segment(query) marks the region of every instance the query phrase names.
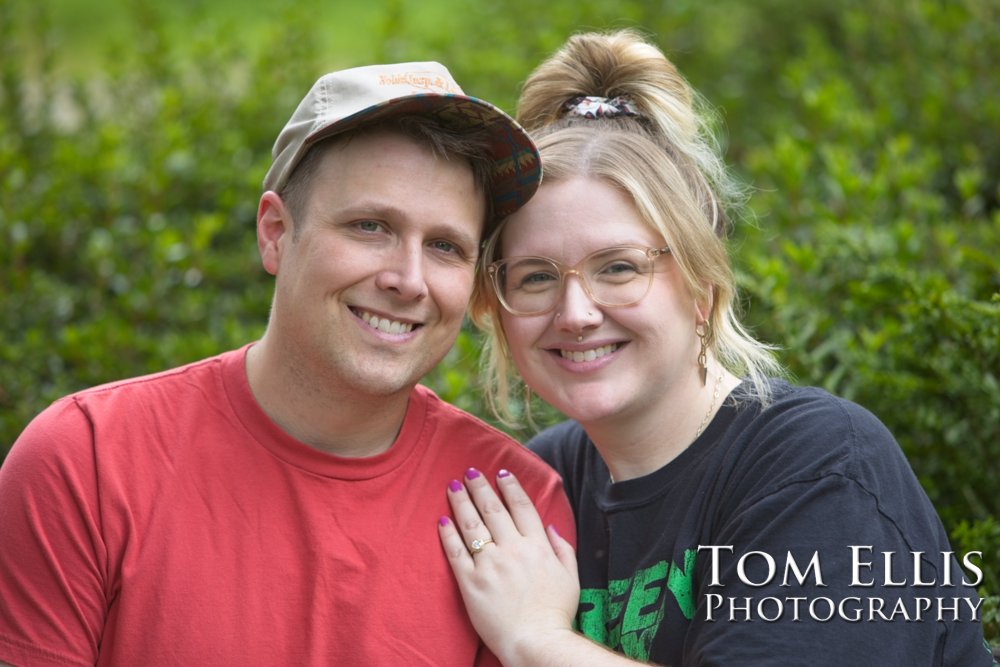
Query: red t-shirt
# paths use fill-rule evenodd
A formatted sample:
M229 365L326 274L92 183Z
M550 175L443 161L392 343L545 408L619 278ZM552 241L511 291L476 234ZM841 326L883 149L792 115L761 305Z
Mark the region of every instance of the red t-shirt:
M491 479L501 467L513 471L535 500L546 524L554 523L561 534L573 536L573 518L557 475L515 441L418 386L412 393L401 432L391 449L372 458L350 459L329 456L290 437L265 415L251 395L244 368L246 348L166 372L98 387L60 399L36 418L15 443L0 473L0 660L27 665L468 665L494 662L473 631L437 536L436 521L448 512L446 485L473 465Z

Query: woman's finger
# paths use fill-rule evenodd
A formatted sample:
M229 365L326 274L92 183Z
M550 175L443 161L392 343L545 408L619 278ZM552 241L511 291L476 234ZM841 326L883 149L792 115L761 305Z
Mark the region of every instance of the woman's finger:
M549 538L549 541L558 559L574 579L578 579L578 573L576 556L574 547L558 533L554 525L549 525L546 532Z
M464 481L466 493L471 508L465 506L461 492L449 494L458 522L464 533L465 519L472 526L478 521L484 525L489 535L498 544L502 544L504 540L518 535L517 529L507 509L486 478L480 471L470 467L466 472Z
M442 517L439 521L439 536L463 599L470 619L482 639L498 656L524 633L535 633L540 629L551 628L569 632L579 599L579 586L572 547L551 529L547 532L517 481L508 473L497 474L497 481L505 498L509 498L519 522L529 534L520 533L505 505L481 472L468 470L463 484L455 480L449 486L447 496L455 518ZM485 545L478 554L469 554L470 540L489 534L495 541Z
M443 515L438 522L439 537L449 563L461 583L474 566L473 559L459 530L449 517Z
M514 475L504 469L497 474L497 485L501 493L510 516L519 533L523 535L539 536L545 533L541 519L533 502Z
M452 529L464 546L467 554L474 555L481 553L495 543L493 534L480 517L479 511L473 503L464 485L457 480L452 480L448 485L448 503L455 518L455 523Z

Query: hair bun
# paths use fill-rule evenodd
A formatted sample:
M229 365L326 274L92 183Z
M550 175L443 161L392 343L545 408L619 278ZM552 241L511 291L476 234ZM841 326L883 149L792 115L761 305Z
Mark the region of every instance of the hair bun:
M518 106L517 119L529 132L539 130L559 120L568 101L580 97L627 98L638 114L651 120L658 129L669 137L689 137L697 131L698 124L692 107L693 91L677 69L658 48L647 42L635 31L624 30L610 33L585 33L572 36L563 47L535 69L524 85Z
M526 80L518 104L517 119L537 142L548 135L571 126L639 133L648 137L679 162L688 162L698 171L695 180L703 180L707 185L704 201L707 216L720 233L724 232L728 210L739 205L744 198L743 188L728 175L715 134L715 117L711 109L661 50L632 29L605 33L584 33L571 36L564 45L535 69ZM565 105L580 98L625 99L635 115L620 112L604 113L588 108L567 114Z

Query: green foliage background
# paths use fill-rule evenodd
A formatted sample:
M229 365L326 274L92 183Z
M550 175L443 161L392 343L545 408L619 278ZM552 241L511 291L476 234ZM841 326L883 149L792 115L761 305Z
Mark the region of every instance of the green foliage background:
M733 243L748 320L760 338L782 346L781 358L801 383L818 385L866 405L892 429L945 522L957 551L983 550L984 595L1000 594L1000 68L1000 6L992 0L826 0L609 1L579 0L472 2L341 1L334 4L178 1L156 10L144 2L0 1L0 458L29 420L53 399L82 387L177 365L243 344L262 333L272 284L258 264L254 231L256 203L274 137L308 86L324 71L379 61L434 59L446 63L466 90L513 111L521 80L572 31L636 26L652 36L723 115L731 164L754 188L755 222L737 228ZM476 370L478 335L469 328L428 382L446 398L483 417ZM1000 643L1000 610L994 597L986 606L987 633ZM542 424L558 417L541 408Z

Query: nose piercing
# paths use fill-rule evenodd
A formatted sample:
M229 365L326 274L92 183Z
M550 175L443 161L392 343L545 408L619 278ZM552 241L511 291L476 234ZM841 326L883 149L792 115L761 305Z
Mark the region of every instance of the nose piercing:
M587 312L588 317L592 317L593 315L594 314L590 311Z

